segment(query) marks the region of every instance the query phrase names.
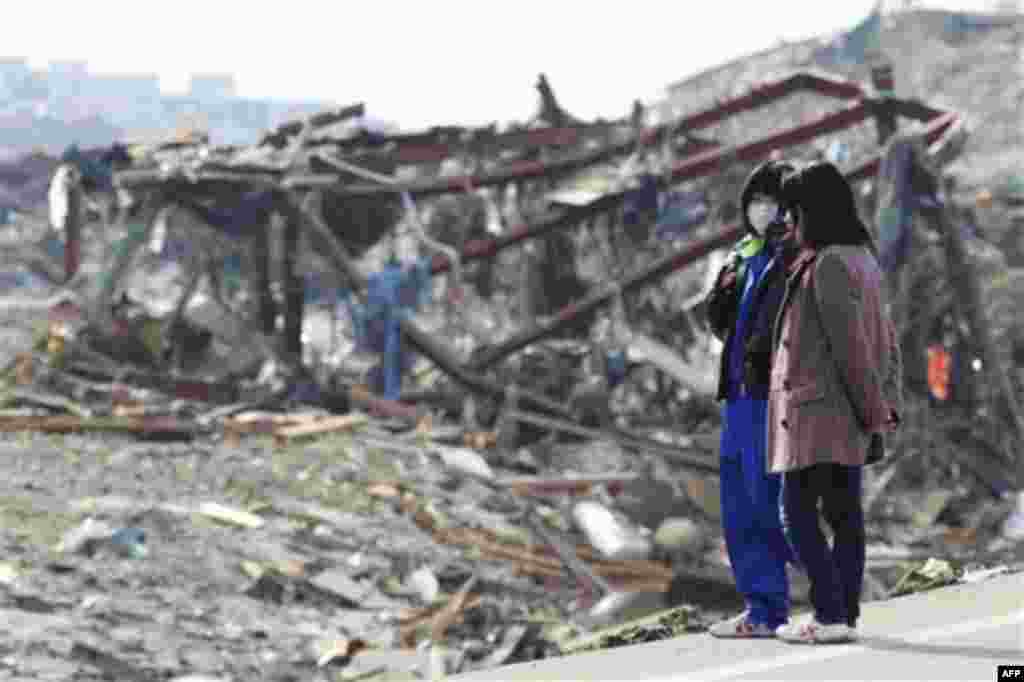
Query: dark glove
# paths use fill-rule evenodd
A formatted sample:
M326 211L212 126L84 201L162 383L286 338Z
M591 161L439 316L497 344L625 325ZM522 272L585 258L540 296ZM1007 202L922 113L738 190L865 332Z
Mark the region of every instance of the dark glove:
M771 333L755 334L747 340L744 357L744 382L747 387L760 386L766 386L770 383L771 369Z
M715 283L705 300L706 314L709 325L713 333L720 339L724 338L733 324L739 301L738 263L734 262L724 266L717 276Z
M879 433L873 433L870 440L865 465L871 465L882 461L885 455L885 449L883 436Z

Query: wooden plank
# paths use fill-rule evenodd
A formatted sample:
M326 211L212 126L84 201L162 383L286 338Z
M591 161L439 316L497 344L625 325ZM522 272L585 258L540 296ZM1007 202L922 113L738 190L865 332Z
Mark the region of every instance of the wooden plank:
M354 413L335 417L329 417L309 423L281 428L274 431L275 440L279 445L283 445L289 440L301 437L325 434L348 430L364 424L369 420L366 414Z

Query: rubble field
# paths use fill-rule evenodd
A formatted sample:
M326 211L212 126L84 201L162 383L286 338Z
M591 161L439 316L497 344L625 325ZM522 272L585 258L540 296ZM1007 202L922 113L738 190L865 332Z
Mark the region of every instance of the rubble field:
M202 137L67 153L60 159L35 157L0 168L0 180L27 194L0 228L0 669L14 680L415 680L691 634L740 608L722 539L718 480L719 408L714 398L719 345L702 322L702 295L741 230L735 198L752 165L770 155L835 161L856 185L862 212L883 243L905 363L906 402L901 427L864 481L869 540L865 601L985 579L1024 568L1024 544L1009 537L1021 475L1024 289L1024 194L1013 150L994 158L1013 136L1002 108L983 130L967 132L960 109L980 108L956 55L1011 57L1000 45L1016 36L1014 25L956 24L917 35L903 16L888 28L936 48L927 68L948 72L951 90L932 104L880 95L866 84L814 72L775 73L834 60L821 45L791 46L760 65L735 63L690 84L716 101L672 123L646 128L640 103L629 120L582 123L562 109L543 75L537 119L509 129L442 129L390 137L348 126L364 109L357 105L284 126L252 148L218 148ZM807 609L807 580L792 573L793 610ZM916 94L934 80L926 72L896 70ZM985 88L1002 90L1003 70L992 67Z

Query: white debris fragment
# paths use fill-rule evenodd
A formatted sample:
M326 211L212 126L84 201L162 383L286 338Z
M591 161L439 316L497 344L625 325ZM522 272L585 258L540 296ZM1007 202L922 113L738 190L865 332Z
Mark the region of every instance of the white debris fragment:
M234 509L214 502L206 502L199 506L199 513L215 520L231 524L248 528L259 528L264 525L264 521L261 517L243 510Z
M428 567L421 567L409 575L407 579L407 584L410 589L414 590L423 601L429 604L435 601L440 593L440 583L433 570Z

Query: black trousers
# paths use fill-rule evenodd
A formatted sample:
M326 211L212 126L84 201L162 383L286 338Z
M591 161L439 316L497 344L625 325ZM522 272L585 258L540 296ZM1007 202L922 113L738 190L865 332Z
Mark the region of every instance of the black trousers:
M862 494L862 467L825 463L784 473L780 495L781 516L785 533L801 566L807 574L810 582L810 597L817 620L823 624L845 623L855 628L860 612L860 603L865 565L866 544ZM833 545L829 546L819 524L819 500L822 514L834 534Z

